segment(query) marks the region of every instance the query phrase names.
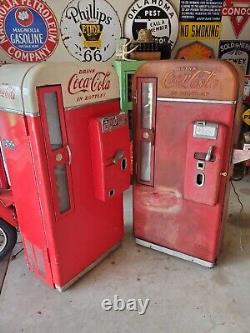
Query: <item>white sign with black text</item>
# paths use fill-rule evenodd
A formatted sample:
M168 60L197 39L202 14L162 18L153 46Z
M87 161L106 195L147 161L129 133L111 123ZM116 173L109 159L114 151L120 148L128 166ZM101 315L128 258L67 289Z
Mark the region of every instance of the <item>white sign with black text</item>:
M136 40L138 36L138 32L142 29L147 29L151 30L154 39L160 43L166 42L170 43L172 48L175 44L177 39L178 33L178 17L174 8L168 1L164 0L138 0L132 4L126 14L124 24L124 32L126 37Z
M96 62L106 61L114 55L116 49L117 41L121 36L121 26L117 12L114 9L106 0L72 0L67 6L62 14L60 26L62 39L65 46L70 54L81 62L97 61Z

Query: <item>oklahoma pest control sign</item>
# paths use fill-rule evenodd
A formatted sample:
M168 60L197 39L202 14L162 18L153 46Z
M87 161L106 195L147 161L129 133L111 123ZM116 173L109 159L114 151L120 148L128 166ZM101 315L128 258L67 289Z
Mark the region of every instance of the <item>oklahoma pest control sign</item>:
M0 10L0 45L8 54L12 58L21 62L39 62L47 59L54 51L58 43L58 31L56 19L53 13L46 3L38 0L6 0L1 3Z
M147 29L151 30L154 39L161 43L162 42L169 42L173 48L177 39L178 33L178 18L176 13L172 5L168 1L164 0L138 0L132 4L127 13L125 18L124 27L125 36L137 40L139 29Z
M96 62L105 61L112 57L115 52L117 41L121 36L121 25L117 14L113 7L105 0L73 0L68 4L63 13L60 26L62 39L65 46L70 54L81 62L85 62L96 61Z

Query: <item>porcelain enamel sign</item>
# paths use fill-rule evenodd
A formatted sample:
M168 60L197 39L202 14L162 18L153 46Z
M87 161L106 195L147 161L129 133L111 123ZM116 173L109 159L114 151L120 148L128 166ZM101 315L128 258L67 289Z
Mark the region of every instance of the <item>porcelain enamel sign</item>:
M18 0L6 0L1 3L0 10L0 45L8 54L12 58L21 62L38 62L46 60L54 51L58 43L58 30L56 18L51 10L45 2L37 0Z
M172 48L175 44L177 39L178 33L178 18L175 10L169 2L165 0L139 0L132 4L127 13L125 18L124 27L125 36L137 40L139 29L147 29L151 30L154 39L160 43L166 42L170 43Z
M62 39L65 46L70 54L81 62L88 62L95 61L97 62L106 61L114 55L116 49L117 41L121 36L121 27L118 15L112 6L106 0L73 0L68 4L63 13L60 26Z

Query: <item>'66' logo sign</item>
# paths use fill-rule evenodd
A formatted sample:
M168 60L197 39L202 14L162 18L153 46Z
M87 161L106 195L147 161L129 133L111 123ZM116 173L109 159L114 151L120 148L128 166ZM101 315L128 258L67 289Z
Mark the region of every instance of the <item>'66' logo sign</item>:
M120 38L121 34L121 25L117 14L113 7L105 0L72 0L65 9L62 16L60 26L62 39L65 46L70 54L81 62L87 62L94 61L98 62L105 61L112 57L116 49L116 40Z
M58 43L58 31L56 19L53 13L45 2L37 0L6 0L1 1L0 12L0 44L10 57L18 61L25 62L39 62L45 60L53 53Z

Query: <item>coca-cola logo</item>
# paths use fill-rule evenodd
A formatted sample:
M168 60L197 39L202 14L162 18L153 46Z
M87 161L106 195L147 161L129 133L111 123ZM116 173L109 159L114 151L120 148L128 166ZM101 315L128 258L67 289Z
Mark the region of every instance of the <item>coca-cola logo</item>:
M164 88L187 89L213 89L218 86L218 82L217 75L214 71L202 70L195 68L190 69L179 71L173 70L165 74L163 80L163 84Z
M13 100L15 99L15 92L13 88L9 87L7 87L1 86L0 89L0 97L2 97L6 99Z
M81 92L89 92L96 93L109 90L111 86L111 73L110 71L102 72L96 72L95 69L89 70L84 70L74 74L69 80L68 89L69 94L73 95L78 93Z

